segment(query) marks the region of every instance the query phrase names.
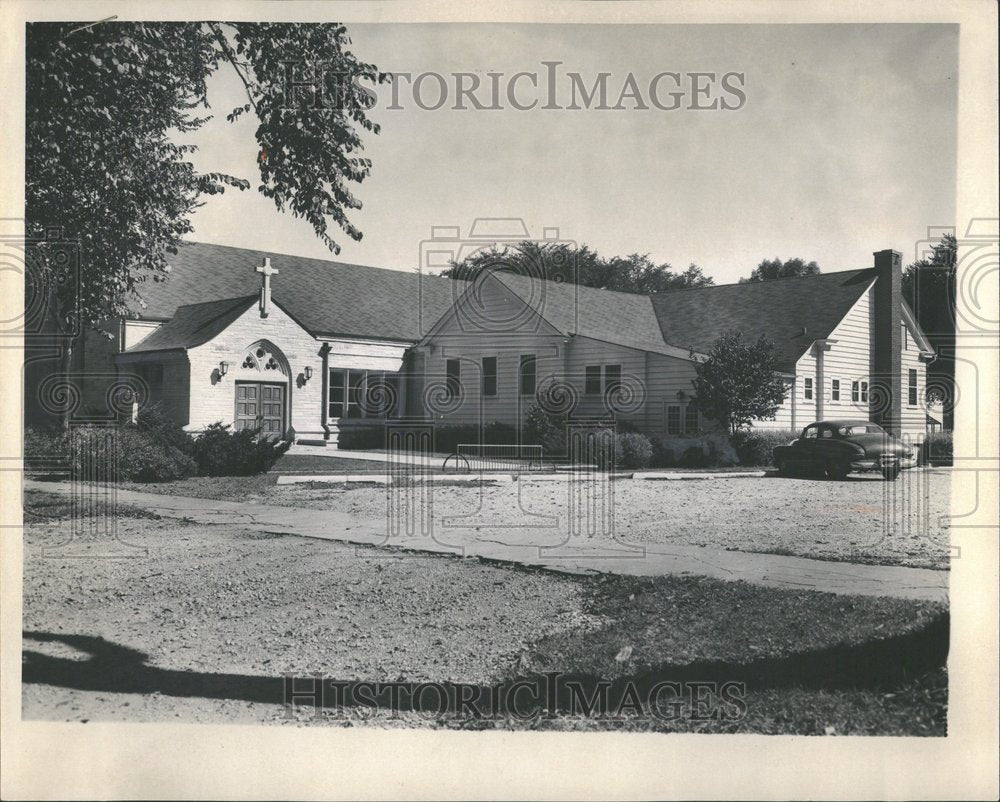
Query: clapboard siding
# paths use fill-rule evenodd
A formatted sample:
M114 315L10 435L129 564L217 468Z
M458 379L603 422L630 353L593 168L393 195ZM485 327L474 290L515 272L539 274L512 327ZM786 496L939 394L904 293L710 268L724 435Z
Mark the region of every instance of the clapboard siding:
M420 374L410 385L420 387L419 396L409 398L410 405L421 410L424 417L455 424L484 423L495 421L517 426L534 402L534 395L522 396L519 392L519 368L521 356L531 354L536 356L536 387L549 378L562 376L565 370L567 339L529 309L520 298L499 282L487 279L478 287L474 300L462 297L451 312L439 322L426 342L415 347L414 370ZM447 401L443 395L448 359L459 359L461 393L456 403ZM482 396L482 361L483 357L495 357L497 361L497 391L495 396Z
M901 433L913 436L920 436L924 434L927 426L925 393L926 389L926 364L920 361L919 354L919 347L915 341L912 331L907 326L901 360L901 387L902 391L901 424ZM915 405L910 405L908 388L909 382L909 373L911 369L916 370L917 382L917 396Z
M871 354L871 322L873 289L869 288L859 299L830 335L829 340L834 341L829 350L822 352L822 371L814 348L806 352L796 363L796 380L794 389L795 427L800 428L820 418L869 418L868 402L852 402L851 388L854 381L869 381ZM813 379L813 399L806 399L805 377ZM840 397L837 401L831 396L834 379L840 381ZM783 407L790 407L793 399L789 398Z
M577 402L574 415L579 418L605 418L613 415L616 420L629 422L644 431L647 426L647 411L649 399L646 359L646 352L604 342L581 336L574 336L568 350L565 377L565 381L573 387ZM620 365L622 392L605 397L605 367ZM585 378L587 366L601 366L601 393L590 395L586 393Z
M647 356L647 397L645 430L649 435L660 436L666 435L666 425L667 405L686 405L693 394L694 365L689 360L662 354L650 353ZM714 429L714 423L701 417L701 429ZM679 398L678 393L683 393L685 398Z

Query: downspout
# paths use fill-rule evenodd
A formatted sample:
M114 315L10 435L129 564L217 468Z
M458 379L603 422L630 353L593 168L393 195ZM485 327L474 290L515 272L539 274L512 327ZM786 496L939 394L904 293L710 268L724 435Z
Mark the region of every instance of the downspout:
M331 348L329 342L324 342L321 347L319 353L322 359L322 387L321 410L321 424L324 434L324 440L328 441L331 433L328 420L329 378L328 359Z

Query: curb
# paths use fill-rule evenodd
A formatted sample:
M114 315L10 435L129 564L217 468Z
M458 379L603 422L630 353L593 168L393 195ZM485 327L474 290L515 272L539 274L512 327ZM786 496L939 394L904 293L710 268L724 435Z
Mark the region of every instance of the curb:
M656 472L637 474L634 478L653 481L668 481L701 480L738 478L761 478L767 476L767 471L743 471L738 472L694 473L666 472Z
M418 473L403 476L403 481L394 481L392 477L385 473L361 474L329 474L325 475L305 474L290 474L278 475L276 485L286 485L312 483L329 484L363 483L383 485L405 485L421 483L440 483L474 485L492 483L503 483L545 481L567 482L590 481L599 474L589 472L582 474L515 474L507 473L461 474L438 474L422 475ZM631 479L635 477L631 473L609 474L602 476L607 480Z

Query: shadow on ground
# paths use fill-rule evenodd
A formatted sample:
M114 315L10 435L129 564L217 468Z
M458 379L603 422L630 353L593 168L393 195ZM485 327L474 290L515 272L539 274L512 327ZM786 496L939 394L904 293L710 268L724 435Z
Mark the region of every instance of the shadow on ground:
M512 675L495 686L456 683L380 682L324 679L322 697L311 677L264 676L165 669L149 665L145 653L96 636L24 631L22 682L44 684L71 689L112 693L159 694L167 696L227 700L280 705L290 702L328 708L368 707L404 712L476 716L478 709L523 718L539 712L537 699L545 699L550 712L578 712L580 689L590 696L603 684L608 694L607 705L616 707L628 692L648 693L658 686L670 684L669 693L678 698L689 693L687 686L704 683L740 683L747 691L789 688L887 690L946 665L950 617L942 613L921 629L903 635L859 644L739 664L722 661L703 661L680 665L663 665L611 680L570 670L557 675L532 673ZM28 648L28 641L63 644L87 655L86 659L54 657Z

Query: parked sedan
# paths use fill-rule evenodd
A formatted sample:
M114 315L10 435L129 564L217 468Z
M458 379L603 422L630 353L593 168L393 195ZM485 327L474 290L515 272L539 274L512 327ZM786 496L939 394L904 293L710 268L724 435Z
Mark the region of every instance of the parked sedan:
M895 480L901 469L916 467L916 459L914 450L886 432L877 424L862 420L832 420L813 423L804 428L799 438L786 445L773 448L774 464L780 474L787 474L798 468L822 470L832 479L842 479L852 472L881 472L887 480Z

